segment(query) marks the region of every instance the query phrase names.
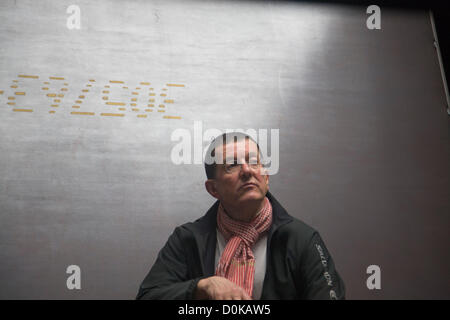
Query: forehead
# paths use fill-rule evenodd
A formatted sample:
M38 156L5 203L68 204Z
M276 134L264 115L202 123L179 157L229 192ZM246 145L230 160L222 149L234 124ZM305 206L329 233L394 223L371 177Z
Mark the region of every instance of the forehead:
M258 154L258 148L255 142L249 139L242 139L236 142L232 141L225 144L221 147L216 148L216 152L222 153L223 156L228 157L232 156L231 157L239 155L244 155L248 153L253 153Z

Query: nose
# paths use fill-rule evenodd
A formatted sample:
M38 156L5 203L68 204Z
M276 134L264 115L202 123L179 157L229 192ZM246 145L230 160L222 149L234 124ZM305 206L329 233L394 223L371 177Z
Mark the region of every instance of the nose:
M246 176L251 174L251 169L248 163L246 162L245 162L241 164L241 173Z

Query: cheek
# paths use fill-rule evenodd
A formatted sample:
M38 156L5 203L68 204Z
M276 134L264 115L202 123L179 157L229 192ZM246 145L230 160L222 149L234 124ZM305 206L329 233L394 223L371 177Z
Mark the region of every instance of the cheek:
M260 173L259 172L256 176L257 179L262 182L267 183L267 176Z
M223 184L222 185L224 190L233 190L236 184L236 180L232 178L228 178L223 180Z
M265 190L266 189L268 188L268 184L269 180L268 182L268 177L267 175L263 175L262 177L261 175L261 181L263 182Z

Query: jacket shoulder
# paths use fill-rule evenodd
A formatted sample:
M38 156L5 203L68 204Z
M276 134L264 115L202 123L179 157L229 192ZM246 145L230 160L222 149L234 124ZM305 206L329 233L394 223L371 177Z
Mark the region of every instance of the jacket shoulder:
M289 222L279 227L276 231L276 236L279 240L290 248L294 248L301 251L309 247L314 238L320 237L320 236L317 230L301 220L291 216L292 220Z
M317 230L316 230L301 220L289 214L287 211L278 201L272 194L268 193L269 200L271 201L272 206L275 217L275 227L277 235L283 237L286 241L290 241L294 240L301 243L305 244L309 242L314 235L317 234Z
M296 236L308 238L312 237L314 234L318 232L317 230L301 220L297 218L291 216L292 220L292 221L281 226L280 226L279 230L282 232L287 233L293 236Z
M176 228L180 232L186 235L189 234L191 235L196 234L203 234L211 232L216 230L217 209L219 202L217 201L205 214L194 221L185 223Z
M185 223L176 227L173 234L177 234L180 239L189 239L193 238L198 235L215 231L216 227L215 222L215 215L214 215L208 213L203 216L193 221Z
M177 237L179 241L183 241L194 238L195 230L195 222L188 222L183 224L176 227L175 228L173 232L173 235Z

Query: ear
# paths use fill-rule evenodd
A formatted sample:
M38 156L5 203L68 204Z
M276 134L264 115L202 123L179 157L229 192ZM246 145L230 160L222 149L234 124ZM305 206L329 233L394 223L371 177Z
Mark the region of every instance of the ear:
M205 187L208 193L212 196L217 199L219 199L219 195L216 187L216 183L214 179L209 179L205 181Z

